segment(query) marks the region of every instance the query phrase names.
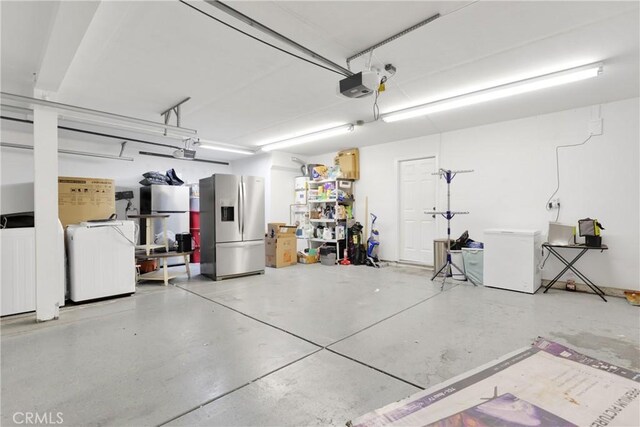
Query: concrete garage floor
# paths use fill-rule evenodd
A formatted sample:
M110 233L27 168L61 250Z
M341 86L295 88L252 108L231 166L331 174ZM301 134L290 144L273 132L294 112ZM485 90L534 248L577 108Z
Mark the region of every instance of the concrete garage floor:
M12 425L14 412L61 412L66 426L107 425L343 425L348 420L530 344L539 335L624 367L640 370L640 311L620 298L609 298L608 304L593 295L550 290L548 294L529 295L462 284L449 284L442 293L439 284L429 282L430 272L411 268L326 267L319 265L301 265L277 270L267 269L267 274L213 283L198 275L191 281L175 279L175 286L141 285L134 296L64 308L59 320L35 325L32 315L2 319L2 425Z

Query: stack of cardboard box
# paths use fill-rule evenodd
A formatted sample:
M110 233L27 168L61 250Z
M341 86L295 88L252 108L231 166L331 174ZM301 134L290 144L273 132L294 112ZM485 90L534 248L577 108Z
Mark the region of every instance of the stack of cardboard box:
M266 254L265 266L279 268L297 264L297 251L296 226L289 226L284 223L268 223L268 232L265 240Z

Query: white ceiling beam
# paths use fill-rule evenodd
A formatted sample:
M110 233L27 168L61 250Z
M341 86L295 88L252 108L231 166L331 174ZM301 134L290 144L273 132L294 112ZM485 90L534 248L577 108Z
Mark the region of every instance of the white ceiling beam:
M56 13L45 51L36 78L35 89L45 92L57 92L66 75L68 70L101 2L97 0L90 1L60 1Z

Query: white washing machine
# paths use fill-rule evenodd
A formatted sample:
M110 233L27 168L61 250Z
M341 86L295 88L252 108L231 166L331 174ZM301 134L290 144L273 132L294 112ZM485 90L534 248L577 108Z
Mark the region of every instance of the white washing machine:
M131 294L135 292L135 253L136 233L134 221L109 221L96 223L87 222L67 226L67 244L70 282L69 291L69 299L75 302L126 294Z
M541 260L541 232L537 230L516 230L510 229L500 230L494 229L484 231L484 285L491 287L529 293L533 295L541 285L541 271L539 267Z

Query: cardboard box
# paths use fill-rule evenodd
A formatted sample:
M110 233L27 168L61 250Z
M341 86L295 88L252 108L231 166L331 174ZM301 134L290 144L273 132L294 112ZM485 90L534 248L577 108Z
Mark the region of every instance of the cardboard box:
M356 147L351 149L339 151L335 159L335 164L339 166L342 173L342 178L355 180L359 179L359 151Z
M279 268L297 264L297 249L296 226L289 226L283 223L268 223L268 235L265 240L265 266Z
M318 263L319 261L319 256L318 254L312 255L299 252L298 253L298 263L309 264Z
M63 227L68 225L90 220L105 219L116 213L115 200L115 187L114 180L101 178L69 177L58 177L58 201L59 211L58 215Z
M285 237L290 237L293 232L295 238L295 232L296 226L292 225L288 225L285 223L267 223L267 233L266 238L276 238L280 236Z

